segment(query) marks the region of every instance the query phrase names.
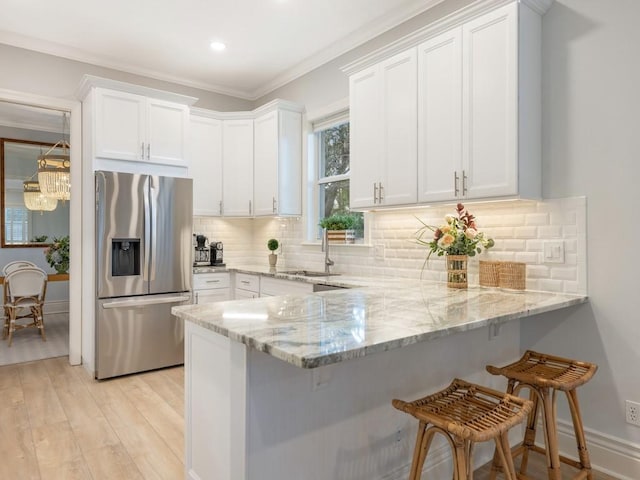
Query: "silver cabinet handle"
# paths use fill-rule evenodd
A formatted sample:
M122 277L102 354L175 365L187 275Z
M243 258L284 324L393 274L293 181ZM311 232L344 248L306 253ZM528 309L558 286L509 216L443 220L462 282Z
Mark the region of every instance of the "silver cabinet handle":
M384 198L383 191L384 193L384 188L381 182L380 181L378 189L379 193L379 203L383 203L382 202Z
M144 142L142 142L141 145L141 159L144 160Z
M378 199L378 191L377 184L378 183L374 182L374 192L373 194L374 204L377 203Z
M273 196L272 209L272 210L274 214L277 213L276 202L275 196L274 198Z
M245 280L241 280L241 283L244 284L249 285L250 283L249 281Z
M465 170L463 170L463 175L462 179L463 187L463 196L466 196L467 194L468 189L467 188L467 176Z
M150 160L150 144L151 143L147 144L147 159Z
M223 201L221 200L220 199L219 206L220 215L223 215Z
M458 171L454 171L454 196L456 196L457 197L459 193L458 182L459 178L457 172Z
M195 304L198 304L199 300L199 293L197 292L195 292Z
M253 213L252 212L252 202L253 201L249 200L249 214Z
M218 283L221 281L218 279L214 280L208 280L204 283L210 284L208 283Z

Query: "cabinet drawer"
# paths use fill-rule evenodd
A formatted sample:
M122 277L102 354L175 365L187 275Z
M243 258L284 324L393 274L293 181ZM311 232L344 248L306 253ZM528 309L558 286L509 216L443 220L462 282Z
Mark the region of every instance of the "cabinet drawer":
M207 289L199 290L194 292L194 304L203 304L214 303L222 301L230 300L230 288L216 288L214 289Z
M209 289L226 288L230 287L230 273L201 273L199 274L194 274L194 290Z
M235 288L238 289L247 290L253 292L258 293L260 288L260 277L256 275L253 275L241 273L235 273Z

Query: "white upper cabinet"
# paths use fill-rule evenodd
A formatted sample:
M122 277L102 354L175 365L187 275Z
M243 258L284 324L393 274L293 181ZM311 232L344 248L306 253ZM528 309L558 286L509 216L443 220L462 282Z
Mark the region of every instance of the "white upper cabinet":
M442 201L454 198L460 194L460 178L462 167L462 61L462 28L455 28L425 42L418 47L418 97L419 101L418 116L418 193L420 202Z
M189 154L189 175L193 180L193 214L201 216L218 216L222 214L222 196L223 180L222 157L222 121L218 119L192 114L190 118L188 150Z
M518 7L515 3L493 11L463 25L463 48L462 52L463 88L462 154L463 158L462 195L468 199L518 195L518 36Z
M302 211L301 199L302 191L302 124L300 111L294 111L281 108L256 116L254 122L254 216L284 215L301 215Z
M422 40L415 48L417 55L417 87L413 88L411 61L400 61L411 49L372 65L376 58L384 58L384 49L344 68L350 75L352 174L352 205L357 208L468 199L511 198L541 198L541 16L550 5L550 1L519 0L489 11L491 1L480 0L439 23L428 26L389 47L394 52L402 45L411 46ZM413 147L417 147L417 161L414 169L411 162ZM410 184L412 174L417 180L417 199L413 194L415 186ZM415 98L417 116L410 107Z
M378 195L378 184L380 177L380 169L381 153L379 145L381 130L380 72L380 68L376 65L360 72L350 77L350 176L350 208L360 208L373 206L377 203Z
M351 157L350 204L352 208L362 208L408 204L415 203L417 199L416 181L417 149L417 74L416 49L412 48L350 77L350 127Z
M223 178L223 216L253 216L253 158L254 154L253 145L253 118L235 119L223 120L222 127L222 148Z
M118 160L137 161L176 166L187 166L185 151L189 114L187 105L150 98L136 94L101 88L95 90L95 126L94 137L96 158Z

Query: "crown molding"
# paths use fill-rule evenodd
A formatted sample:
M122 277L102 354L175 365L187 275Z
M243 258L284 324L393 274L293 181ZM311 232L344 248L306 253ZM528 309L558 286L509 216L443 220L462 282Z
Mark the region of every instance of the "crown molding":
M340 69L349 76L396 54L416 46L426 40L495 9L512 3L525 4L541 15L550 7L554 0L479 0L413 32L344 66Z
M11 128L23 129L28 130L41 132L54 133L60 133L60 127L56 128L47 126L40 124L31 123L15 121L10 121L4 118L0 118L0 126Z
M183 104L189 106L194 105L198 98L184 95L148 87L137 85L115 80L85 74L82 79L76 91L76 98L81 100L85 98L93 88L99 87L122 91L141 95L152 98Z
M290 101L279 99L275 99L267 103L250 111L224 112L199 108L190 108L191 114L204 117L222 120L235 119L254 119L257 117L276 110L285 110L297 113L303 113L305 108L301 105Z

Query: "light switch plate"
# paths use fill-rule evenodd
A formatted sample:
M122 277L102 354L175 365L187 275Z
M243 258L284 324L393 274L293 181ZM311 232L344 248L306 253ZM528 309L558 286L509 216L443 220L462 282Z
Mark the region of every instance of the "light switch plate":
M563 240L548 240L544 242L543 259L544 263L564 263L565 259L564 242Z

